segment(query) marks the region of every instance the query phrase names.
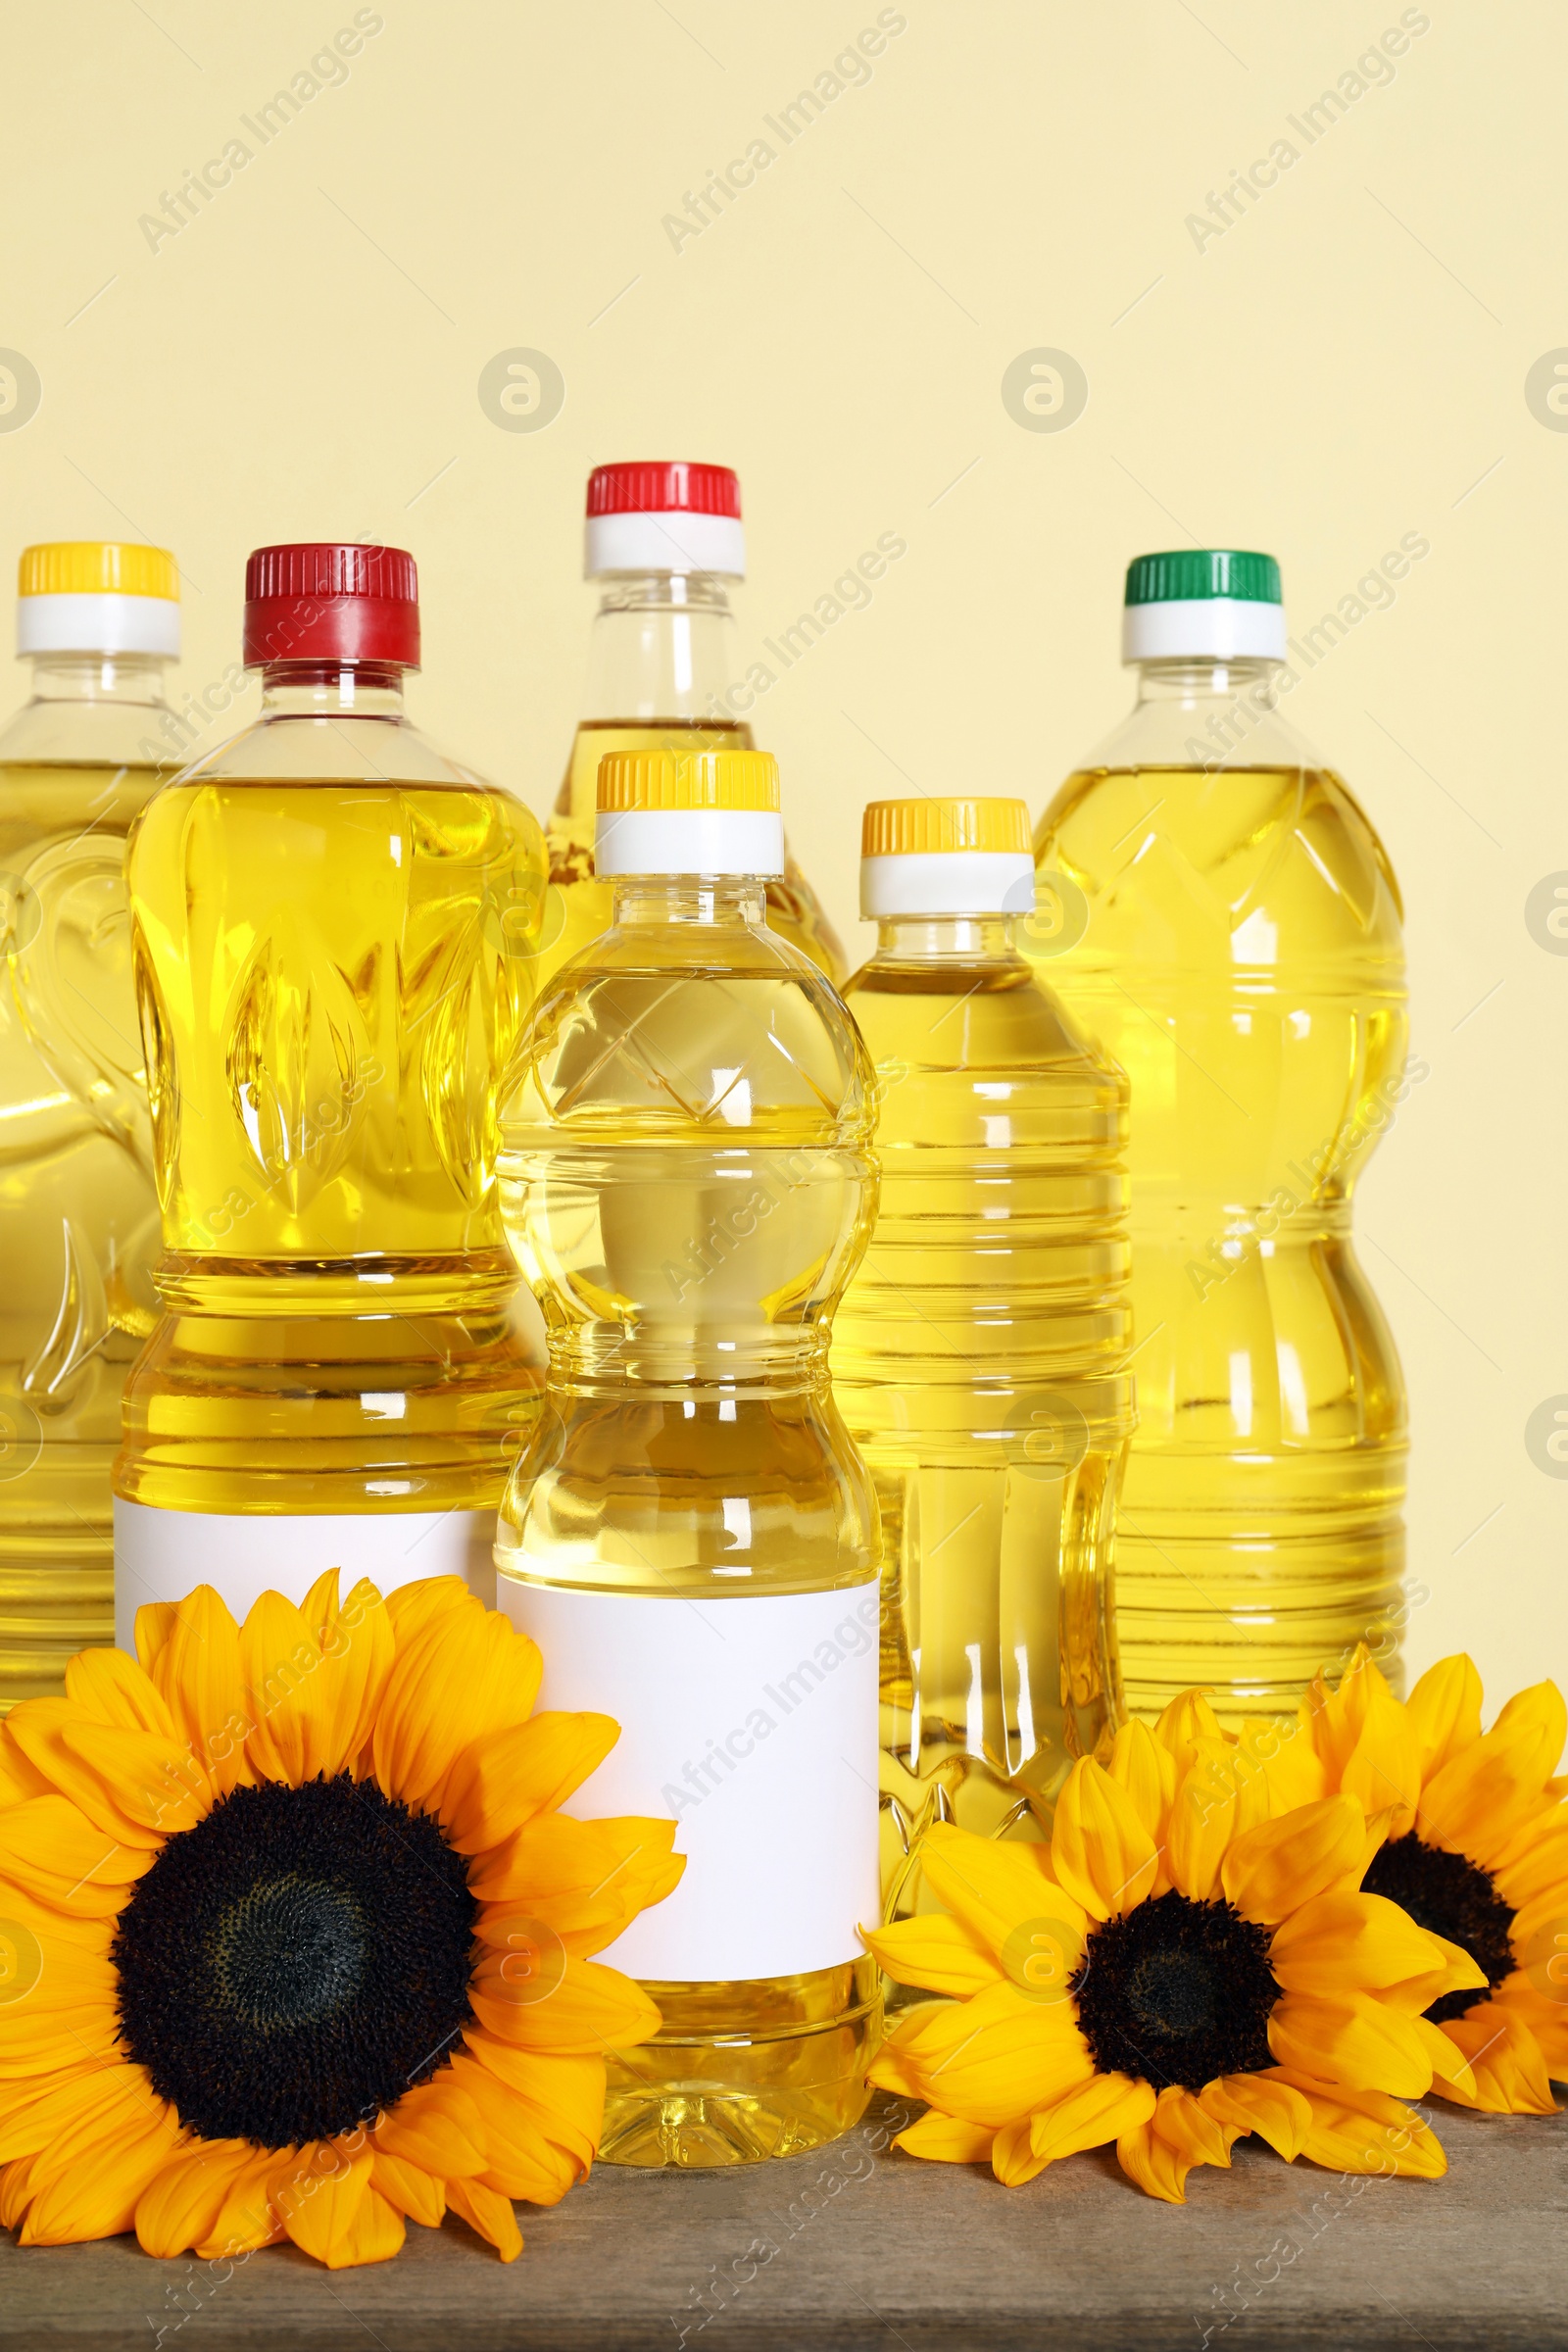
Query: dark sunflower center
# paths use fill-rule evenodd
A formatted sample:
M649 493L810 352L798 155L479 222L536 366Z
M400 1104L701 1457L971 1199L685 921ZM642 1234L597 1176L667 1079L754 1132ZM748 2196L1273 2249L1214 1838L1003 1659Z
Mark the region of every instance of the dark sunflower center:
M1363 1880L1363 1889L1396 1902L1420 1927L1465 1948L1486 1974L1490 1987L1495 1987L1515 1967L1510 1938L1515 1912L1499 1895L1489 1873L1463 1855L1430 1847L1413 1831L1381 1846ZM1425 2013L1434 2024L1460 2017L1484 1995L1475 1987L1443 1994Z
M1268 1935L1225 1902L1200 1903L1171 1891L1097 1928L1090 1936L1083 1966L1073 1982L1080 2024L1098 2070L1138 2076L1160 2089L1177 2083L1195 2092L1216 2077L1272 2065L1266 2023L1281 1990L1268 1966Z
M477 1909L463 1863L434 1820L345 1775L294 1789L275 1784L235 1790L196 1827L171 1838L122 1913L116 1942L122 2043L187 2124L205 2138L239 2137L269 2148L292 2146L368 2123L445 2063L468 2019L472 1931Z

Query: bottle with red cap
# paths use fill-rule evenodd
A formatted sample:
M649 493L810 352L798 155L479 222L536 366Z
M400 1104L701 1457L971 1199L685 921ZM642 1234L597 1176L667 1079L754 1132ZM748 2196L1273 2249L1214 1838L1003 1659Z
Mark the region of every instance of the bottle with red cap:
M753 748L746 712L753 703L729 598L730 585L746 576L739 478L729 467L686 462L611 464L594 469L587 486L584 573L601 587L601 603L592 627L585 706L547 832L551 884L540 956L545 977L608 929L612 917L612 886L596 875L594 858L597 778L601 760L612 752L667 750L676 754ZM845 974L844 953L824 909L786 846L783 872L766 883L767 922L805 951L837 983Z
M485 1587L496 1507L512 1446L538 1408L534 1344L517 1325L498 1208L496 1085L531 996L544 881L543 835L526 808L430 746L404 715L403 675L419 664L416 565L398 549L316 543L260 549L247 567L244 661L263 676L260 719L156 792L136 824L129 854L135 955L163 1223L163 1253L154 1273L164 1312L128 1381L115 1485L117 1632L128 1644L137 1608L212 1583L238 1614L267 1587L299 1598L328 1566L389 1586L454 1570Z

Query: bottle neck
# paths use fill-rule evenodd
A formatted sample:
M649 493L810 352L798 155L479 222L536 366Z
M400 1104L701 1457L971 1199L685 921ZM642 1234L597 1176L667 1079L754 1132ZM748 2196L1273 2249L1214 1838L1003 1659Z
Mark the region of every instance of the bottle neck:
M156 707L165 703L163 658L143 655L87 653L53 653L31 658L31 700L35 703L81 703Z
M262 671L262 719L368 717L399 720L405 716L402 668L379 663L335 664L289 662L270 665Z
M614 877L613 923L626 927L683 924L745 930L766 924L765 881L753 876L636 876Z
M591 629L584 718L605 721L689 720L727 715L719 699L732 685L738 672L736 624L729 605L726 578L711 573L614 574L600 580L601 602Z
M1244 695L1272 703L1272 686L1284 663L1256 657L1219 661L1206 657L1149 661L1138 663L1137 705L1158 704L1192 708L1218 703L1231 703Z
M880 919L874 960L904 963L1001 961L1019 958L1014 939L1015 917L1011 915L944 915Z

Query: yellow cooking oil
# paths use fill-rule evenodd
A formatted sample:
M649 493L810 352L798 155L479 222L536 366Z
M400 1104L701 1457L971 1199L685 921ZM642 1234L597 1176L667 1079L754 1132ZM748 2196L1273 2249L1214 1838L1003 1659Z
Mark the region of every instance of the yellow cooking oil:
M529 811L428 745L404 714L402 665L335 656L265 662L259 722L152 797L134 832L130 861L136 963L164 1231L156 1277L164 1312L129 1381L115 1494L122 1634L161 1582L232 1581L234 1606L270 1583L299 1597L320 1566L339 1565L388 1584L457 1569L486 1589L492 1518L519 1432L538 1405L539 1375L499 1225L496 1086L528 1005L544 874L541 831ZM315 562L353 582L364 552L315 548L263 554ZM353 610L352 597L313 621L318 598L301 597L303 648Z
M1319 1667L1336 1668L1364 1638L1396 1681L1407 1416L1396 1348L1351 1243L1351 1192L1364 1162L1425 1066L1408 1060L1399 891L1375 830L1347 784L1295 738L1278 706L1295 682L1280 624L1276 651L1215 655L1199 611L1196 654L1162 652L1140 661L1140 702L1130 721L1058 791L1037 833L1043 895L1058 905L1052 985L1130 1081L1133 1283L1139 1419L1127 1469L1117 1539L1118 1640L1129 1706L1150 1717L1185 1687L1204 1685L1226 1717L1291 1710Z
M880 2016L875 1971L858 1934L876 1915L877 1518L872 1489L833 1400L827 1358L831 1315L868 1233L875 1198L872 1075L855 1025L823 972L766 920L763 881L783 865L776 766L766 754L639 752L606 758L598 784L600 874L613 881L612 926L542 991L505 1101L502 1192L507 1230L550 1330L545 1407L506 1490L495 1547L499 1602L544 1650L543 1705L608 1711L622 1728L615 1748L571 1803L584 1813L673 1815L685 1877L601 1956L644 1982L663 2019L656 2040L611 2058L602 2156L635 2166L710 2167L797 2153L836 2136L860 2115Z
M889 1917L924 1907L917 1852L925 1829L943 1819L981 1836L1040 1838L1074 1760L1105 1751L1119 1712L1111 1601L1116 1500L1132 1417L1126 1218L1127 1084L1113 1060L1089 1045L1018 944L1034 894L1028 812L1022 801L975 798L873 803L864 813L861 910L878 921L877 948L845 992L876 1068L880 1198L874 1234L834 1324L834 1395L875 1482L885 1546L880 1752L882 1887Z
M20 561L18 651L32 663L30 699L0 734L0 1714L22 1698L59 1691L72 1653L114 1639L111 1465L119 1439L122 1384L157 1314L149 1272L159 1245L153 1152L134 999L124 860L130 823L197 729L164 701L163 668L178 650L178 576L172 556L141 545L63 542L27 548Z

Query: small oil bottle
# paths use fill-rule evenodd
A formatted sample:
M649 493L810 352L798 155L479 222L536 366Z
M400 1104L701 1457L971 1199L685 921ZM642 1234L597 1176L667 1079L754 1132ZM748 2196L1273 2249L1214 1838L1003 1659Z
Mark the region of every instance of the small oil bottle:
M1125 1171L1127 1086L1118 1066L1088 1044L1029 956L1035 894L1028 812L1020 799L929 799L872 803L862 824L861 911L878 922L878 947L846 991L877 1070L880 1200L874 1235L835 1323L834 1393L875 1481L885 1546L881 1757L883 1889L889 1917L921 1908L918 1840L932 1820L951 1820L979 1836L1041 1838L1074 1759L1103 1749L1119 1714L1111 1603L1116 1500L1132 1419Z
M537 1408L541 1376L514 1315L496 1181L496 1085L529 1004L544 877L541 828L524 807L432 748L404 715L403 679L420 659L416 565L402 550L307 543L258 550L246 572L245 662L263 674L260 719L154 794L133 831L130 854L136 963L165 1238L155 1276L165 1310L128 1382L115 1486L117 1629L128 1646L137 1606L212 1583L238 1613L269 1586L297 1597L329 1565L387 1586L453 1571L493 1592L489 1544L510 1452Z
M597 870L613 888L613 925L543 991L504 1106L503 1197L507 1230L550 1327L550 1372L544 1412L509 1483L497 1535L498 1600L546 1657L543 1706L612 1713L622 1737L575 1801L586 1814L674 1814L687 1866L681 1885L603 1955L646 1984L664 2020L660 2037L611 2061L602 2157L637 2166L720 2166L796 2153L842 2133L864 2110L864 2071L880 2027L875 1969L858 1931L876 1914L877 1519L869 1481L831 1397L830 1320L875 1210L871 1071L853 1020L819 967L765 921L765 883L784 863L776 762L756 751L611 754L598 782Z

